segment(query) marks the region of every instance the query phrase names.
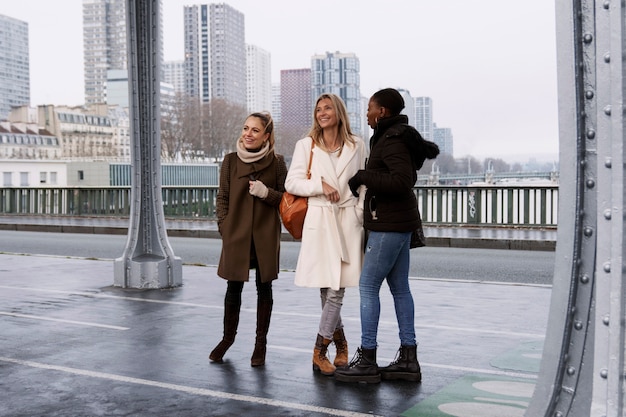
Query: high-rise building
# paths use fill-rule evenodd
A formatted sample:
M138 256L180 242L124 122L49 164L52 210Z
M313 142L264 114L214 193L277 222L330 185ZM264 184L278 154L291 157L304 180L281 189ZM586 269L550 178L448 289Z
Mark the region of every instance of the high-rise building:
M108 70L127 70L127 51L126 28L125 0L83 0L83 36L85 104L106 103L106 83Z
M360 77L360 62L357 56L352 53L342 53L338 52L332 53L327 53L324 55L316 55L311 58L312 81L312 100L316 100L322 93L333 93L341 97L346 106L352 131L357 135L361 135L363 115L361 108Z
M277 137L277 149L286 156L290 157L297 141L305 136L308 132L312 124L312 119L313 105L311 91L311 69L305 68L303 69L293 69L281 70L280 87L281 104L280 133L280 141Z
M29 42L28 23L6 16L0 14L0 119L5 119L9 114L12 106L30 105Z
M83 0L83 32L85 100L86 104L107 103L106 91L107 71L112 70L128 70L127 46L126 15L126 0ZM162 40L163 27L161 15L159 27L159 35ZM162 67L163 53L163 45L161 41L160 59Z
M272 97L271 112L274 122L279 123L281 120L281 90L280 83L272 83Z
M188 95L199 98L203 102L207 102L214 98L218 98L246 107L246 56L244 15L227 4L218 4L184 6L185 85L185 89Z
M363 115L361 123L361 136L367 144L369 144L369 140L373 132L370 127L368 123L366 115L369 102L369 97L361 96L361 107Z
M408 124L416 128L415 120L416 122L415 102L409 91L405 89L398 88L399 93L400 93L404 100L405 106L401 113L406 115L409 119Z
M440 152L448 154L452 156L453 154L453 136L451 128L440 128L434 123L433 134L433 141L439 146Z
M433 103L431 97L415 97L415 127L421 134L424 139L433 141Z
M271 56L269 52L257 46L248 44L246 45L247 87L247 108L249 112L266 111L270 111L272 103L271 68Z
M175 60L173 61L165 61L163 68L163 79L165 83L172 85L175 93L185 93L185 81L184 60Z

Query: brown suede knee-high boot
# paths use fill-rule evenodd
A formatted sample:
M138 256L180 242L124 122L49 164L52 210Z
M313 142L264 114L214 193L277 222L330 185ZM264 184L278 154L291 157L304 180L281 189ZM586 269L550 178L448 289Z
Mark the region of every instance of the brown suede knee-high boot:
M267 335L269 328L273 304L272 300L259 300L257 306L257 324L255 345L252 357L251 358L251 366L263 366L265 362L267 339Z
M224 325L223 338L210 354L209 359L215 362L223 362L223 357L226 352L234 342L239 322L241 302L228 302L230 301L225 301L224 308Z

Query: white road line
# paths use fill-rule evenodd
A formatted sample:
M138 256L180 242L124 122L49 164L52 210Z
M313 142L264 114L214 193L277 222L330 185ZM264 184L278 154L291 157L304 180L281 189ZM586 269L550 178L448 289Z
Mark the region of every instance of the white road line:
M90 322L77 321L71 320L59 319L41 316L20 314L16 313L4 312L0 312L0 315L38 320L50 321L66 323L80 325L103 328L111 329L116 330L129 330L129 327L124 327L102 324Z
M70 374L102 379L119 382L129 383L160 388L182 392L190 394L258 404L330 415L336 416L355 417L382 417L367 413L361 413L303 404L237 394L228 393L224 392L156 381L113 374L91 371L75 368L45 364L37 362L15 359L4 357L0 357L0 361L29 367L62 372Z
M428 363L424 363L420 361L420 365L424 367L428 367L458 371L462 371L471 373L486 374L519 378L532 379L536 379L538 378L537 374L529 374L517 372L505 371L486 369L477 368L461 367L457 366L436 364Z
M28 291L35 292L53 293L69 295L76 295L94 298L104 298L135 301L140 302L163 304L177 305L193 307L223 309L223 306L215 306L203 304L180 302L161 300L138 298L134 297L120 296L91 292L71 291L58 290L41 288L18 287L12 286L0 286L1 289L7 289Z
M162 300L148 299L124 296L120 296L90 292L56 290L52 289L6 286L0 285L0 289L19 290L35 292L53 293L71 295L76 295L94 298L104 298L131 301L172 305L212 309L223 309L223 306ZM545 338L545 334L527 333L523 333L511 331L505 331L475 328L454 327L450 326L421 324L416 323L415 328L426 328L440 330L449 330L459 332L463 332L485 334L491 334L515 337L524 337L541 339ZM273 311L273 315L279 315L293 317L303 317L319 319L319 314L311 314L295 312L289 312ZM344 317L343 321L352 321L356 322L360 321L360 317ZM394 322L381 320L379 325L398 325ZM249 312L255 312L255 309L242 309L242 311Z
M466 284L474 284L497 285L510 286L531 287L544 288L548 289L552 289L553 285L551 284L541 284L518 282L505 282L495 281L479 280L463 279L445 278L423 277L411 277L410 275L409 280L422 281L431 281L446 282Z

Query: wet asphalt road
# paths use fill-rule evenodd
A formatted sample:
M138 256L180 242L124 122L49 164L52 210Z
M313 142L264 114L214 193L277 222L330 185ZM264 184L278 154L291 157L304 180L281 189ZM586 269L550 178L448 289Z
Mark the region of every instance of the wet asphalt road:
M551 285L554 269L555 253L550 251L529 251L463 248L425 247L412 250L410 276L414 277L529 284ZM16 231L0 230L0 252L67 256L83 258L114 259L121 256L126 243L126 235L104 235ZM182 258L184 264L197 265L218 265L221 243L220 239L177 237L169 237L170 243L176 255ZM300 246L299 242L281 242L281 270L294 270L296 264Z

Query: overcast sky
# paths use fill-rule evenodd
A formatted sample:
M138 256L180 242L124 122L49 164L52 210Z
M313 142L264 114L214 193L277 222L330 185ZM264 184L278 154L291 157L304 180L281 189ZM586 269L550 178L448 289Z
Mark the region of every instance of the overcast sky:
M454 157L470 155L480 158L491 156L525 161L534 155L541 160L558 159L555 11L554 1L548 0L229 0L225 2L245 14L246 41L271 52L273 81L279 82L280 69L309 68L312 55L335 51L355 53L360 60L362 96L368 97L382 87L406 88L414 96L430 96L434 104L433 118L438 127L450 127L454 134ZM29 23L31 88L31 105L48 104L78 105L84 102L83 81L82 0L1 0L0 13ZM177 0L163 0L165 60L183 60L183 5L211 3Z

